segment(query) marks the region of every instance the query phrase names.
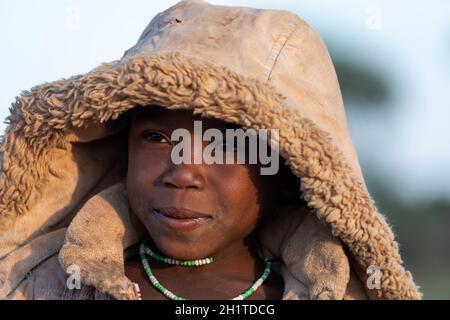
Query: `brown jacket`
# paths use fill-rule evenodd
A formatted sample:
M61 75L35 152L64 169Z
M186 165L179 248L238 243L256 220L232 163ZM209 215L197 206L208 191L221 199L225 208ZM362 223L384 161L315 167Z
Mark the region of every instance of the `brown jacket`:
M156 16L144 31L136 44L119 60L104 64L86 74L39 85L23 93L12 106L9 123L1 149L0 204L0 297L36 299L45 298L99 298L136 299L134 285L124 275L125 253L142 237L142 228L128 213L128 202L122 188L126 173L126 112L136 106L160 106L172 109L191 109L196 113L235 123L246 128L277 128L281 131L278 143L281 154L301 185L299 195L308 206L279 208L278 220L264 227L260 233L261 250L279 261L279 271L285 282L284 299L337 299L352 298L419 299L421 295L414 283L411 274L404 269L393 234L369 195L348 130L339 86L333 64L321 39L304 21L290 12L218 6L195 0L181 2ZM67 291L65 273L74 265L79 267L82 289ZM378 270L375 286L371 286L371 271Z

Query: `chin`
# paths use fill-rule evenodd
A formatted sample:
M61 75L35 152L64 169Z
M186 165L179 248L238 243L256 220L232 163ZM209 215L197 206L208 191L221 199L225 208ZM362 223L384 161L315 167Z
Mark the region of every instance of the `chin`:
M188 244L188 242L164 238L152 238L160 252L167 257L179 260L188 260L201 259L209 257L212 255L210 250L199 250L198 246L194 244Z

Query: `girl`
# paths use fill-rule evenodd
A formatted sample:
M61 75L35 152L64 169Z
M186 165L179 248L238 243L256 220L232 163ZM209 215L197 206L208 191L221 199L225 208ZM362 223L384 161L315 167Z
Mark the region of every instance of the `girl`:
M421 297L410 273L403 268L394 236L368 193L348 131L340 90L332 62L322 41L304 21L290 12L209 5L202 1L183 1L154 17L133 47L119 60L104 64L86 74L37 86L23 93L13 105L2 148L0 190L0 296L12 299L246 299L417 299ZM260 175L261 164L174 164L170 155L173 148L172 132L180 128L192 133L194 120L202 120L205 127L222 131L231 128L279 130L279 138L270 147L279 150L283 163L277 175L265 176Z

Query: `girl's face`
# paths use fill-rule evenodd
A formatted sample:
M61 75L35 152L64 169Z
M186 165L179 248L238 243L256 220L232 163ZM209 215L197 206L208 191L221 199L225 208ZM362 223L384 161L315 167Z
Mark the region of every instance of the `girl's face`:
M203 132L210 128L217 128L225 133L225 129L238 127L217 120L201 118L193 115L191 111L173 111L154 107L136 110L132 117L129 138L127 189L130 205L134 213L146 228L157 247L167 256L178 259L197 259L216 255L238 243L243 243L244 239L255 229L261 217L272 211L280 193L280 180L278 175L268 176L260 175L259 165L241 164L185 164L175 165L171 159L171 151L173 146L169 140L173 130L180 128L187 129L194 138L194 120L202 120Z

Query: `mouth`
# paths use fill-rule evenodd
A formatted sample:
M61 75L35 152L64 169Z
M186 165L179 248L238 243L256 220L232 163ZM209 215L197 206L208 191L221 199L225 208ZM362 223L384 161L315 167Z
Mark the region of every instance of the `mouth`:
M205 224L210 222L213 218L212 214L203 213L180 208L155 208L152 212L154 217L169 227L174 229L183 230L190 230L195 229Z

